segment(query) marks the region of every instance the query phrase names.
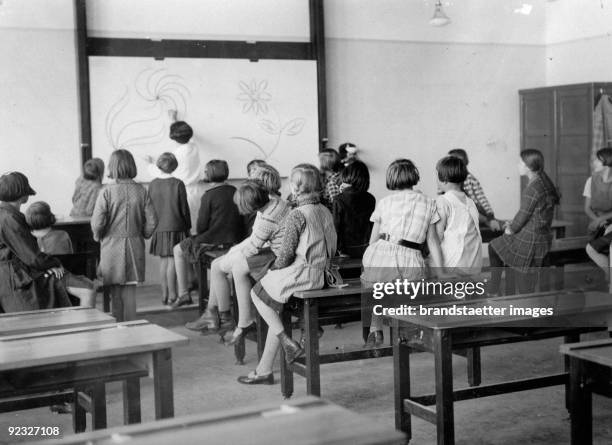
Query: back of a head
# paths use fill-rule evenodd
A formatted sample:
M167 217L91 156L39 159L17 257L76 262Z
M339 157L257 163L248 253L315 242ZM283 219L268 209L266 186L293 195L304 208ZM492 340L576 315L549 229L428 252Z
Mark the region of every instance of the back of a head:
M439 161L436 167L438 175L438 179L442 182L461 184L466 180L468 172L466 165L461 158L452 156L446 156Z
M240 214L247 215L254 213L266 205L269 201L269 194L267 188L258 180L247 180L240 185L235 192L233 198L234 202L238 208Z
M122 149L114 150L109 160L108 167L108 177L114 179L132 179L136 177L137 173L137 168L133 156L129 151Z
M224 181L228 179L229 173L229 168L227 162L224 160L219 160L215 159L208 162L205 167L205 173L207 178L209 182L214 182L219 183Z
M169 137L173 140L180 144L185 144L189 142L193 135L193 130L190 125L183 121L178 121L171 124Z
M451 156L459 158L463 161L466 166L470 163L469 162L468 156L465 150L461 148L457 148L450 150L448 153L449 156Z
M258 159L254 159L247 163L247 173L249 177L250 178L256 168L258 168L267 164L264 160Z
M281 180L280 175L277 169L272 166L268 164L264 164L257 167L253 172L251 179L255 179L260 181L267 189L269 194L280 196Z
M341 173L341 182L351 185L354 191L363 192L369 190L370 180L369 170L364 162L358 160L349 164Z
M322 186L320 172L314 165L305 163L295 166L292 170L290 180L298 195L304 195L317 194L321 192Z
M98 158L94 158L87 160L83 166L83 178L87 180L101 182L103 178L105 165L102 159Z
M390 190L399 190L410 189L419 182L420 178L419 171L413 162L408 159L397 159L390 164L387 170L386 177L386 187Z
M347 157L347 154L350 148L356 149L356 145L350 142L345 142L338 147L338 152L340 156L341 160Z
M534 172L540 172L544 170L544 159L543 155L539 150L535 149L528 149L521 151L520 155L522 160L529 169Z
M169 174L175 171L178 166L178 162L176 158L173 154L168 152L164 152L159 156L157 160L156 165L163 173Z
M31 204L27 209L25 213L26 221L32 230L38 230L45 229L52 226L56 221L56 217L51 211L49 204L43 201L39 201Z
M598 159L602 162L603 166L608 167L612 167L612 148L605 147L607 148L602 148L597 151L596 155Z
M327 148L319 152L319 157L320 167L322 171L338 172L342 166L340 156L336 150L329 148Z

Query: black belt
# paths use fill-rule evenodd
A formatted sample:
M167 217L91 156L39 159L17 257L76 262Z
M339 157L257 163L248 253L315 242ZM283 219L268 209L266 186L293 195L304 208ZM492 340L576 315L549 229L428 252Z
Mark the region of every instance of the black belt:
M400 238L394 237L386 233L381 233L379 236L380 239L408 248L422 252L423 252L424 248L424 244L417 243L406 240Z

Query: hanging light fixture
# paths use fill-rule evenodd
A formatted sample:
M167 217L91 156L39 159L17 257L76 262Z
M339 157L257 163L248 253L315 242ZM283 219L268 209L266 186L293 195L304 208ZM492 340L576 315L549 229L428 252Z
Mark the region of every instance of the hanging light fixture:
M443 12L441 0L437 0L435 4L435 9L434 14L429 23L432 26L437 26L439 27L447 25L451 23L451 19Z

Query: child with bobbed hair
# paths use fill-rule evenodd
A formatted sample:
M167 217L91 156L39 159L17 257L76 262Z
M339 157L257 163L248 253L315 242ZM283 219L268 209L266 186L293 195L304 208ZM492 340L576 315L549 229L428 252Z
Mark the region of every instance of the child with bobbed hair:
M330 148L326 148L319 153L320 170L322 175L322 203L331 211L333 202L336 196L340 195L340 188L341 182L340 173L342 166L340 156L336 150Z
M248 179L252 179L254 173L259 167L267 165L266 161L259 159L254 159L247 163L247 171Z
M172 306L176 308L183 305L191 304L192 300L189 291L189 282L188 271L189 263L196 264L203 253L214 248L227 248L241 241L244 237L245 230L243 219L233 201L233 197L236 190L234 186L230 185L225 182L230 174L227 162L223 160L211 160L205 166L205 177L211 185L201 198L196 229L197 234L186 238L174 247L174 259L177 276L178 292L178 297Z
M32 231L32 235L36 238L40 251L50 255L64 255L74 253L72 244L69 236L67 232L61 230L53 229L53 225L56 221L56 217L51 211L50 207L47 202L39 201L31 204L25 212L26 220ZM68 271L65 271L62 280L68 292L80 300L81 306L90 307L95 307L96 289L95 283L87 277L79 275L75 275Z
M135 286L145 280L145 249L144 240L151 237L158 221L157 214L146 189L134 181L137 174L137 168L132 154L126 150L120 149L113 152L108 162L109 178L113 181L104 187L98 197L91 220L91 226L94 239L100 242L100 262L98 268L98 275L103 280L103 284L110 287L113 316L119 321L133 320L136 316Z
M280 190L282 185L280 175L277 169L268 164L258 166L252 175L252 179L259 180L268 191L268 194L272 197L280 198L281 194Z
M357 258L362 258L369 241L372 225L370 221L370 217L376 205L376 200L368 191L370 180L368 168L363 162L356 160L346 167L341 173L342 191L334 200L333 209L334 224L338 235L338 250L341 255Z
M442 258L439 241L435 226L439 219L435 201L413 188L420 180L419 171L412 161L407 159L397 159L389 165L386 175L386 187L393 193L380 200L370 218L373 225L369 244L363 256L363 272L361 278L365 287L369 288L378 282L393 282L397 279L415 281L426 278L427 270L423 254L426 245L429 249L434 267L442 267ZM365 347L369 348L382 346L384 342L381 316L372 315L369 333Z
M162 304L172 304L178 298L177 289L177 280L173 252L174 247L189 236L191 225L190 211L185 186L181 180L172 176L178 165L176 158L172 153L166 152L159 156L156 164L162 174L151 182L148 189L152 204L158 216L158 224L151 239L150 254L160 257L160 270L162 297Z
M249 374L238 378L239 382L245 384L274 384L272 367L279 345L283 348L286 361L290 364L303 354L303 349L285 333L279 313L283 305L297 291L319 289L325 285L324 275L327 262L336 252L336 235L331 214L327 208L320 203L321 180L318 168L309 164L301 164L293 168L290 178L290 186L297 205L288 215L283 223L284 235L277 257L272 267L254 287L251 293L251 297L258 311L269 327L263 354L255 370Z
M101 158L92 158L85 162L83 166L83 175L76 180L74 193L72 198L73 208L71 209L70 216L75 217L91 217L99 193L102 188L102 182L105 166Z

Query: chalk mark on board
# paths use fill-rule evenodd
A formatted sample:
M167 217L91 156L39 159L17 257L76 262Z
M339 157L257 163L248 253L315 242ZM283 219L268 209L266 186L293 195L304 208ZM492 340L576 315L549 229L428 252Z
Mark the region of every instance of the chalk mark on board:
M245 114L253 113L257 119L261 113L262 117L258 123L260 129L266 133L276 137L270 149L267 150L250 138L234 136L230 138L244 141L253 145L261 151L264 156L264 160L269 159L277 149L280 143L282 136L295 136L301 133L306 123L306 119L299 117L284 122L270 103L273 99L272 95L266 91L269 84L267 80L258 81L252 78L249 82L239 81L238 87L241 92L237 95L237 100L242 103L242 113ZM277 119L263 118L263 115L268 115L269 109L273 109Z
M114 104L110 107L105 119L105 132L107 140L113 149L127 149L142 145L151 145L162 141L167 133L167 123L165 119L168 110L175 110L184 115L187 108L187 101L191 94L182 77L175 74L168 74L166 68L146 68L136 75L132 89L126 86L124 92ZM136 119L128 119L136 114L140 117ZM133 89L135 95L130 94ZM135 96L135 100L131 99Z

